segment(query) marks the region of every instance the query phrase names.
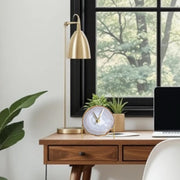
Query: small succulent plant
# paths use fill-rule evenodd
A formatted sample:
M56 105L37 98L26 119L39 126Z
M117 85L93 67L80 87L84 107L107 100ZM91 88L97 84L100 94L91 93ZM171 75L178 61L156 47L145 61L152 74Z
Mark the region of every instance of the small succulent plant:
M125 105L127 104L127 102L123 102L123 101L122 97L121 99L119 98L115 99L117 98L113 98L112 101L108 102L108 107L112 112L116 114L120 114L123 113Z
M84 108L84 109L88 109L89 107L96 106L101 106L108 107L108 103L109 104L106 97L102 96L99 96L95 94L93 94L92 97L92 99L88 99L88 102L85 103Z

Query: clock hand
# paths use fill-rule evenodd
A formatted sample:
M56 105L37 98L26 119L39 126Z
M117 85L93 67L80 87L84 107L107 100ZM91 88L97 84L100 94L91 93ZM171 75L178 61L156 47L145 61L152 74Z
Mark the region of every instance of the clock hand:
M99 116L96 120L96 123L99 123L100 121L100 119L104 111L104 110L103 108Z
M98 119L95 113L93 111L93 114L97 122L97 120Z

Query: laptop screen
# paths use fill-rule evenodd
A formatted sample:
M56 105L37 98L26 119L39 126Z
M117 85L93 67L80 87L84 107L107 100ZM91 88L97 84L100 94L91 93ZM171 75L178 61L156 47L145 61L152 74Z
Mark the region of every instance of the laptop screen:
M163 131L164 130L180 130L180 87L156 87L154 93L154 121L155 119L154 126L155 130Z

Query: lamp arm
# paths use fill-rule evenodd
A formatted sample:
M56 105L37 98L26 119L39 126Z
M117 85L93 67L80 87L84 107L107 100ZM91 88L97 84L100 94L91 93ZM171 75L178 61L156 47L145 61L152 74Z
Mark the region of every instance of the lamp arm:
M76 15L77 19L77 22L66 22L65 21L64 26L67 26L73 24L77 24L77 30L80 31L81 29L81 23L80 18L78 14L74 14L73 17L73 19Z
M79 22L65 22L64 25L67 26L73 24L79 24Z

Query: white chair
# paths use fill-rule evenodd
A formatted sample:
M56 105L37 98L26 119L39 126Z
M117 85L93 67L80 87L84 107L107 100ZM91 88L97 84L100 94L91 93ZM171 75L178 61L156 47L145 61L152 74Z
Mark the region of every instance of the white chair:
M146 163L142 180L180 180L180 139L169 139L171 140L166 140L156 145L150 154L148 158Z

